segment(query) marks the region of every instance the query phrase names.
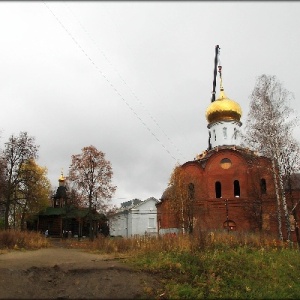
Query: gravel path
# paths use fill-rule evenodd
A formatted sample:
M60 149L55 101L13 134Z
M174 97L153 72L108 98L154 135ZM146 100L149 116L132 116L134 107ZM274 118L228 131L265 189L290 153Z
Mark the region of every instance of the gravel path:
M70 249L56 245L55 247L31 251L15 251L0 255L0 299L140 299L158 298L161 291L160 284L156 277L147 273L137 271L118 260L108 256L87 253L77 249Z

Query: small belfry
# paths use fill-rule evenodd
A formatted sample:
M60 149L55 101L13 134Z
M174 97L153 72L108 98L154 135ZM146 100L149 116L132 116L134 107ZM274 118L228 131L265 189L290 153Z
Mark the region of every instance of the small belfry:
M208 122L209 138L208 146L208 150L218 146L239 146L241 141L240 142L240 137L239 130L242 124L240 120L242 115L242 110L239 104L233 100L229 99L226 95L224 91L222 73L222 66L218 64L218 70L220 77L220 92L218 97L215 101L214 98L211 103L208 107L206 111L206 118ZM215 56L219 56L219 52L217 51ZM215 59L215 63L219 61L218 59ZM214 83L216 82L216 78L214 78ZM215 71L214 76L217 76ZM216 64L214 69L216 70Z
M63 170L62 169L61 174L58 181L59 181L59 186L65 186L65 183L66 179L63 174Z
M61 174L58 180L59 184L59 186L57 189L56 193L53 198L54 199L53 206L54 207L64 207L67 203L67 192L66 183L66 179L63 174L63 170L62 169Z

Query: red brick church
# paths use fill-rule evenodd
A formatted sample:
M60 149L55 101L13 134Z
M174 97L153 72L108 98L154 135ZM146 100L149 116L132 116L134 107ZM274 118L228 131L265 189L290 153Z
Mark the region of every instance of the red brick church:
M240 132L242 111L240 105L226 96L222 83L221 68L219 66L220 80L220 92L218 98L212 100L206 111L209 142L208 149L204 151L193 160L178 166L185 175L185 187L191 191L189 200L191 204L188 213L191 218L193 231L202 230L258 231L263 231L278 236L278 230L276 196L273 175L271 171L271 161L246 148L241 147L241 136ZM166 189L157 205L158 222L159 234L170 233L183 231L180 219L180 209L176 210L172 206L172 186ZM291 214L292 239L296 241L295 228L295 221ZM294 185L293 195L299 199L299 186ZM282 214L283 233L286 233L284 215Z

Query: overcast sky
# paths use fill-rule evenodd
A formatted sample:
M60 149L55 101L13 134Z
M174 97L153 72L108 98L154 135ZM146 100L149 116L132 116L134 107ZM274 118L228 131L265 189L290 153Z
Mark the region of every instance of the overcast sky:
M106 154L106 159L110 161L114 172L113 183L118 187L112 201L116 204L136 198L144 200L152 196L159 199L167 185L172 171L177 162L181 164L190 160L207 148L208 134L205 111L210 102L212 89L215 45L221 45L220 59L223 67L223 84L228 97L240 103L243 110L242 123L246 119L250 95L257 77L263 74L275 75L296 98L292 104L299 112L300 87L299 83L300 23L299 18L300 2L114 2L0 2L0 93L1 105L0 112L1 148L12 134L18 135L20 131L27 131L40 146L38 163L48 168L48 175L54 190L57 186L61 168L67 176L72 154L80 154L83 147L93 145Z

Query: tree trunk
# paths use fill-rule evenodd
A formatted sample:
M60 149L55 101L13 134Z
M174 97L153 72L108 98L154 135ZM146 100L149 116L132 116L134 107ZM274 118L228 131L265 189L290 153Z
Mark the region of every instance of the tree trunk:
M292 206L292 208L291 212L294 218L295 224L295 230L296 238L298 246L300 246L300 237L299 232L298 221L297 210L296 210L298 203L295 205L294 199L292 193L292 188L290 175L289 173L288 183L289 195Z
M294 216L295 224L295 229L296 239L299 247L300 245L300 238L299 231L298 222L298 218L295 208L292 212L293 216Z
M92 217L92 198L90 194L89 199L89 213L88 211L89 217L89 237L90 241L93 241L94 239L93 222Z
M5 225L4 223L5 227L5 230L9 229L9 216L10 204L10 200L7 200L5 204L5 221L4 219Z
M276 196L277 210L278 231L279 238L281 241L283 240L282 229L281 212L280 207L281 207L280 203L281 204L278 185L278 180L275 166L275 162L273 158L272 160L272 171L274 180Z
M181 224L182 222L181 226L182 228L182 232L184 235L186 230L185 225L184 211L184 207L183 200L181 200Z
M21 231L24 231L26 229L25 226L25 217L26 213L23 211L21 214L20 227Z
M285 193L284 189L283 182L281 174L279 174L279 179L280 189L282 197L282 204L285 216L286 221L287 239L289 241L290 241L291 229L290 223L290 219L287 205Z
M16 205L14 202L13 207L13 228L16 229Z

